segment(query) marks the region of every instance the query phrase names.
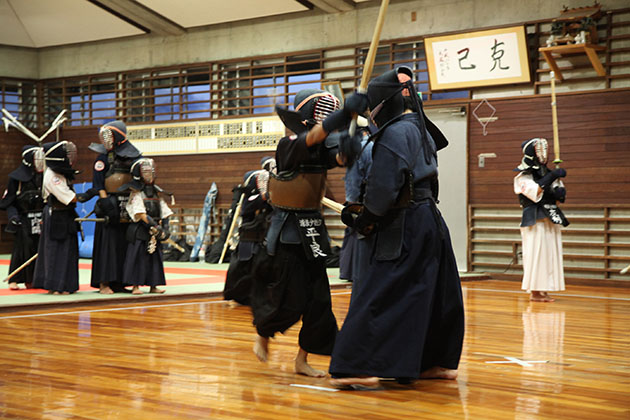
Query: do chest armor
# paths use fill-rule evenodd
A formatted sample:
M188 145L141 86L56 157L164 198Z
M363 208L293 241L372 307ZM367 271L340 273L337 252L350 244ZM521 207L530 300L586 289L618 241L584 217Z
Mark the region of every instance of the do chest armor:
M26 182L21 182L17 192L16 199L17 208L20 213L29 212L41 212L43 208L44 204L43 198L41 192L41 185L37 185L35 178L33 180Z
M105 188L108 194L121 194L118 190L121 186L130 182L132 178L130 172L132 162L127 159L122 159L116 156L113 152L108 152L108 158L109 168L105 176Z
M158 194L153 185L145 185L142 191L144 192L145 196L143 200L146 210L146 214L152 218L156 220L161 219L161 214L160 199Z

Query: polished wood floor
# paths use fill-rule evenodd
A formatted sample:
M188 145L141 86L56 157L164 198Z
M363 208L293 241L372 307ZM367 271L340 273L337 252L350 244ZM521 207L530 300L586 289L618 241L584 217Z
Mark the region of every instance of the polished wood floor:
M0 418L23 419L403 419L630 419L630 289L571 287L553 303L529 302L517 283L493 281L464 282L467 328L458 380L422 380L408 387L386 382L382 391L334 391L325 379L310 378L293 374L297 327L271 342L269 363L258 363L251 350L254 332L248 307L231 308L221 300L187 301L125 306L44 309L0 314ZM341 324L349 302L348 290L333 290L333 307ZM314 366L326 370L329 358L314 355L309 359Z

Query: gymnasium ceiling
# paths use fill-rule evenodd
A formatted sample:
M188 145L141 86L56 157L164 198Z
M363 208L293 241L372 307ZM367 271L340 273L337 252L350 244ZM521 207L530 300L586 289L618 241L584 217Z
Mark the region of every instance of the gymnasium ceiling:
M151 34L165 36L183 34L190 28L299 12L314 13L337 13L350 11L357 7L358 3L380 3L373 0L0 0L0 44L13 46L38 48L117 38L129 36Z

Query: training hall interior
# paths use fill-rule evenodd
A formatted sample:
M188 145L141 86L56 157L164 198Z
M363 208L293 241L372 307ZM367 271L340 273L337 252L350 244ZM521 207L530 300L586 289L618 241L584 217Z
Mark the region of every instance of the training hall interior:
M626 0L388 0L184 0L0 0L0 102L3 124L0 134L0 187L4 192L10 172L20 165L24 145L69 140L77 146L75 191L91 187L95 153L87 147L99 141L99 127L115 119L126 123L128 140L155 163L156 183L171 196L171 245L164 245L165 294L103 294L89 285L94 222L84 221L79 242L79 291L69 295L52 295L41 289L10 289L9 268L14 239L6 212L0 211L0 311L0 417L15 419L326 419L366 418L473 419L629 419L630 415L630 117L630 6ZM297 91L323 88L342 102L362 85L366 69L372 78L400 66L410 67L427 117L444 133L450 144L438 152L439 210L448 226L461 283L465 313L465 336L456 380L419 380L407 385L383 379L377 390L341 390L330 385L329 379L295 374L293 368L299 323L271 340L267 363L260 362L252 352L255 335L250 307L224 301L222 293L238 220L238 187L247 171L260 169L262 158L275 155L276 143L288 133L274 107L292 108ZM520 227L522 211L513 181L523 157L522 143L533 138L548 139L549 166L565 169L566 200L558 204L571 224L561 229L565 291L552 292L555 301L533 301L521 285L524 271ZM353 289L333 261L327 267L333 311L341 329ZM335 206L323 205L322 210L333 249L342 244L345 227ZM344 167L328 170L325 193L328 202L345 203ZM80 218L93 218L94 200L76 205ZM310 355L312 366L328 372L330 356Z

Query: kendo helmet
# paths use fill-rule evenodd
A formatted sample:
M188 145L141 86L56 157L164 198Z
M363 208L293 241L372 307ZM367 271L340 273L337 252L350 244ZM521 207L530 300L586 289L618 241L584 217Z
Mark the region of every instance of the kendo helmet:
M413 74L412 69L402 66L386 72L375 78L369 82L367 92L370 110L371 110L371 117L377 126L381 127L389 121L403 113L405 109L411 103L405 103L405 97L416 99L417 93L412 82ZM418 112L417 106L412 106L411 109Z
M340 108L340 100L330 93L323 90L315 89L305 89L298 92L294 99L294 110L299 113L302 118L302 123L309 129L321 122L329 115L336 110Z
M132 180L130 184L130 187L136 190L141 190L144 185L153 185L156 178L155 161L150 158L140 158L133 163L130 169Z
M127 129L125 123L121 121L113 121L107 123L100 127L99 132L99 139L101 143L107 151L110 151L127 141Z
M66 175L73 175L77 172L73 168L77 158L77 149L75 144L70 141L62 141L58 142L47 143L43 145L46 166L50 168L54 171Z
M45 167L45 161L44 150L42 147L29 145L30 146L24 146L22 150L22 162L25 166L34 170L35 172L40 173L44 171Z
M9 177L22 182L27 182L32 179L35 174L43 172L45 168L44 151L42 147L31 145L23 146L21 163L18 168L17 168L9 174Z
M546 165L548 158L548 141L544 138L533 138L523 142L521 146L523 153L523 157L521 162L517 169L517 170L522 171L530 169L539 169L541 165Z

